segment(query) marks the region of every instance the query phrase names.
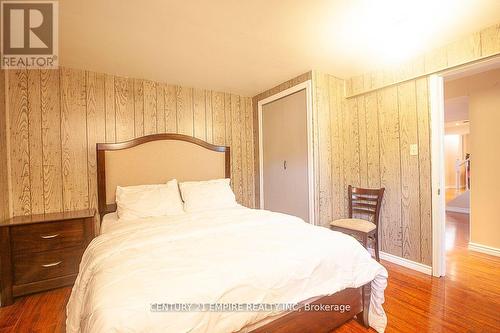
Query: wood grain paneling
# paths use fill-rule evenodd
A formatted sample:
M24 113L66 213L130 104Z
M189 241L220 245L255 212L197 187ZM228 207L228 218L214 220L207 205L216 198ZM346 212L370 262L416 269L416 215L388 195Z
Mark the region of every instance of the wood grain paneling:
M164 93L165 127L167 133L177 133L178 128L177 123L177 87L172 85L165 85L164 88Z
M400 133L401 182L401 215L403 250L403 257L415 261L421 260L420 247L420 204L419 161L418 156L410 155L410 146L414 144L418 144L418 131L416 101L416 88L414 80L398 86L399 123Z
M496 24L459 40L416 57L408 62L391 68L381 69L353 77L345 81L346 96L352 96L345 100L343 91L334 92L334 77L330 75L330 104L326 105L321 91L314 96L314 127L324 132L326 128L320 118L329 115L331 148L329 153L318 149L318 132L314 135L316 154L331 160L331 213L333 218L346 217L345 187L349 184L373 187L385 186L387 190L383 208L380 231L383 251L425 264L431 264L432 252L431 218L430 131L427 75L455 66L469 63L500 54L500 25ZM254 116L254 135L256 131L258 101L312 78L315 89L324 85L324 75L310 72L286 82L260 94L253 98ZM258 176L258 138L254 138L256 178ZM315 157L315 170L325 177L325 171L320 162L321 158ZM418 156L409 156L410 144L418 144ZM316 180L316 188L322 188L319 176ZM325 193L320 191L319 201L325 200ZM258 178L255 197L259 197ZM341 95L338 106L334 100Z
M226 134L225 133L226 126L225 117L225 107L224 103L225 103L224 93L213 92L212 96L213 120L212 124L213 132L213 138L214 144L219 145L224 145L225 141Z
M395 67L394 72L394 77L396 81L403 81L410 77L415 77L419 75L425 71L425 56L421 55L414 58L408 62L401 64Z
M448 66L454 66L472 61L481 57L480 33L475 33L471 35L456 41L452 43L447 46L447 58Z
M231 106L232 108L231 99L231 95L225 92L224 97L224 108L225 130L225 145L231 145L232 140L232 121L233 123L232 117Z
M428 73L436 72L443 69L447 67L448 62L447 57L447 51L445 47L440 47L442 48L435 49L424 55L424 61L425 71Z
M55 70L41 70L41 104L42 122L41 126L42 134L43 155L44 201L44 213L60 212L63 208L62 193L62 184L61 129L60 88L59 87L59 71Z
M500 53L500 24L495 25L485 29L480 32L481 50L481 56L488 56Z
M88 208L89 204L88 180L87 167L88 162L86 116L86 106L85 71L63 68L60 71L61 101L61 135L62 157L63 204L63 209L66 211L84 209Z
M359 141L359 171L360 187L368 187L368 169L367 140L366 109L365 100L364 96L357 99L358 121Z
M106 143L116 143L116 116L115 107L116 103L115 98L115 83L114 81L115 77L111 75L105 74L105 109L106 136Z
M386 191L382 210L379 232L383 251L414 261L431 265L432 254L431 217L430 139L429 122L428 85L426 77L348 99L343 120L343 128L338 125L344 146L336 149L343 150L344 171L342 176L345 180L344 184L334 178L333 182L334 196L339 195L335 193L336 189L356 182L356 157L359 157L359 185L374 188L385 187ZM410 155L410 147L414 143L418 148L418 155ZM355 128L357 115L358 133ZM353 149L359 144L359 150ZM344 211L341 216L347 216Z
M148 81L144 81L143 84L144 93L143 110L143 115L144 135L156 134L158 129L157 122L157 90L155 82ZM164 119L162 122L160 119L159 123L163 123L162 132L164 132ZM136 138L138 135L136 132Z
M193 101L193 88L177 87L176 93L177 93L177 133L193 136L194 132Z
M6 85L6 71L0 69L0 222L10 217L9 192L8 180L9 176L8 171L8 154L7 147L8 149L7 135L8 131L7 124Z
M242 201L248 201L248 184L247 165L248 161L247 156L247 147L246 143L247 139L246 126L246 107L245 98L240 97L240 111L239 115L240 123L240 138L241 144L240 142L241 160L241 181ZM244 203L247 205L249 204L246 202Z
M252 98L254 106L256 105L256 101L259 101L281 92L306 81L311 80L313 75L312 71L309 71L298 76L294 78L280 84L257 95Z
M382 250L412 260L430 265L432 256L432 231L430 129L428 90L428 75L441 72L452 67L477 62L500 54L500 24L496 24L420 55L405 63L389 68L383 68L346 79L347 113L355 103L359 114L364 97L366 124L366 135L367 181L369 187L386 186L386 193L382 215L381 234ZM360 159L361 183L364 183L364 135L361 126L359 135L360 145ZM410 156L408 151L411 144L418 144L418 156ZM344 158L346 164L354 168L348 154ZM349 173L353 170L347 170L343 177L349 181ZM348 135L345 128L342 134L344 138ZM349 126L349 121L343 120L344 126Z
M87 138L88 142L87 147L88 178L89 196L89 208L97 208L97 175L96 152L96 144L101 143L106 141L106 122L104 86L105 82L105 78L103 74L91 72L87 72L86 93Z
M40 70L32 70L28 72L28 111L29 133L30 170L31 200L31 213L35 214L44 213L43 167L43 154L41 126L42 119L41 112L41 85Z
M194 123L194 132L193 136L202 140L206 141L206 105L205 91L202 89L194 89L193 94L193 101Z
M331 128L332 152L331 160L332 166L332 182L331 186L332 200L332 219L338 219L344 217L345 209L345 194L343 155L343 126L342 122L343 116L343 81L339 79L329 76L329 88L330 92L329 97L330 101L329 101Z
M28 100L28 82L27 71L23 70L8 70L8 102L10 130L10 147L12 202L12 213L15 215L27 215L31 214L31 194L30 175L29 160L30 156L29 145Z
M368 188L380 188L380 170L379 137L378 112L378 108L377 93L372 93L365 96L366 131L367 155L367 172Z
M133 82L133 89L134 89L133 93L134 111L134 137L144 136L144 120L145 122L144 107L145 102L144 99L144 86L142 80L135 79ZM155 126L156 128L156 123Z
M331 141L332 137L331 133L330 104L330 94L329 75L322 73L315 72L313 77L315 77L313 90L315 101L316 111L314 115L317 121L315 123L316 128L312 128L316 142L316 151L318 155L318 166L316 171L319 177L317 186L319 198L319 217L316 222L325 226L331 222L332 218L332 189L331 185L332 179L332 165L331 156L332 152Z
M186 88L154 82L66 68L57 70L12 70L2 75L2 94L9 94L9 99L0 99L1 104L9 101L8 112L3 108L0 124L8 130L1 132L0 139L11 144L1 147L9 150L4 152L0 149L2 163L7 162L7 155L11 156L10 168L2 168L0 175L0 186L7 189L9 176L12 190L1 193L10 194L0 198L0 205L9 207L8 199L10 195L13 211L1 210L8 215L24 215L37 212L44 213L95 207L96 201L96 164L95 145L99 142L117 142L148 134L170 132L176 134L179 122L179 132L192 134L224 146L228 132L235 146L232 150L235 155L232 168L239 202L250 207L254 206L253 124L251 99L209 90ZM233 128L232 119L239 122ZM224 103L227 95L228 103Z
M206 141L213 144L213 115L212 96L213 92L211 91L206 91L205 96L205 117L206 137Z
M351 88L353 93L358 93L364 90L364 75L359 75L351 78L351 82L350 87Z
M135 122L134 99L134 79L115 77L115 114L116 120L115 124L116 134L116 141L119 142L129 140L135 137Z
M157 104L154 106L156 113L156 133L167 133L166 127L165 98L165 84L161 83L155 83L156 93L155 99ZM153 105L151 105L151 110L153 109Z
M255 183L254 164L254 152L253 145L254 141L253 134L254 136L253 125L253 113L252 102L251 98L245 98L245 127L246 145L247 157L246 155L247 161L246 169L247 177L247 204L251 207L255 207L254 196Z
M350 185L359 187L361 186L360 177L360 153L359 120L358 101L353 99L347 101L343 119L344 129L344 135L343 139L344 143L344 170L345 186Z
M237 200L241 200L243 194L242 187L242 175L241 171L242 167L241 163L242 161L241 138L241 119L240 100L239 96L232 94L228 97L230 98L231 130L231 160L233 161L232 166L231 175L232 173L232 188L235 193Z
M414 79L424 76L439 72L451 67L471 63L500 54L500 24L496 24L477 32L472 33L450 43L416 56L417 57L396 66L381 68L371 72L349 78L346 82L347 97L362 94L372 90ZM372 81L368 84L362 81L372 77Z
M428 96L428 82L427 78L416 80L416 103L417 113L419 166L420 204L420 231L421 253L421 262L428 265L432 265L432 215L431 196L432 192L431 185L431 159L430 136L430 112Z
M379 126L380 148L380 158L381 186L386 188L383 203L381 215L381 250L401 257L403 253L402 248L401 201L401 189L400 148L400 131L398 119L399 119L397 92L396 88L392 87L382 90L378 95Z
M359 114L364 97L366 124L366 135L367 181L369 187L386 186L380 231L381 235L382 250L415 261L431 265L432 251L431 164L430 147L430 110L428 98L428 76L456 66L477 62L500 54L500 24L496 24L420 55L405 63L388 68L382 68L350 78L346 80L347 112L351 112L352 105L356 103ZM364 184L364 135L361 126L359 135L360 145L360 161L361 183ZM418 144L418 156L409 156L409 148L411 144ZM348 153L344 158L346 166L354 167ZM349 181L349 173L353 170L346 170L343 177ZM345 128L342 134L344 138L348 135ZM349 126L349 121L343 120L344 126Z

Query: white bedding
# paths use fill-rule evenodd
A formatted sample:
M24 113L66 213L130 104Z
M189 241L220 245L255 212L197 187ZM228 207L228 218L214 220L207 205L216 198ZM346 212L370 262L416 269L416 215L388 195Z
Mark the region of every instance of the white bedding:
M101 222L100 230L100 234L105 234L108 230L112 230L114 224L119 223L118 220L118 214L115 212L111 213L109 213L103 216L103 218Z
M235 332L272 314L268 312L151 312L151 303L295 303L315 296L328 295L350 287L359 287L373 280L369 324L379 332L385 331L386 317L382 307L388 272L354 239L341 233L310 225L295 217L283 214L238 207L227 209L187 214L181 216L143 219L110 224L105 232L93 240L85 252L67 308L67 332Z

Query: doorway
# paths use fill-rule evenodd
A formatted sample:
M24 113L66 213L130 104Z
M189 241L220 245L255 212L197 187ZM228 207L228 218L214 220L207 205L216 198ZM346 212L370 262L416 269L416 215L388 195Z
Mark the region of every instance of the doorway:
M314 183L312 157L312 136L311 131L312 125L311 82L307 81L263 100L258 102L260 178L260 208L301 217L304 221L314 224Z
M495 219L496 209L498 199L495 192L489 189L494 187L494 163L500 160L499 155L492 149L500 139L495 128L500 120L497 110L500 99L500 57L496 57L470 65L462 66L455 69L431 76L430 85L432 154L433 246L433 276L455 275L461 265L471 258L471 251L477 251L498 256L498 249L484 244L499 244L498 232L486 223Z

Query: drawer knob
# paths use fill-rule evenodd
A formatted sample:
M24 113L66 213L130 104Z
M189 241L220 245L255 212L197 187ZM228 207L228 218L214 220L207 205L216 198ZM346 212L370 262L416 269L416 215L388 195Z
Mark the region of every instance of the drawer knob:
M59 234L54 234L50 235L41 235L40 237L43 239L50 239L55 238L59 236Z
M42 267L47 268L57 266L63 262L61 261L56 262L47 264L43 264Z

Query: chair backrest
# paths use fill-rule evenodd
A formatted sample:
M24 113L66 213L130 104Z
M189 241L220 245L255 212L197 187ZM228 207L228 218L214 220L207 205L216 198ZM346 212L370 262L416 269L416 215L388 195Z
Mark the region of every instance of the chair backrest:
M384 192L386 188L374 189L357 188L350 185L349 184L348 189L349 206L348 208L349 218L353 218L353 213L361 214L365 216L367 215L373 218L372 222L377 225L379 224L380 211Z

